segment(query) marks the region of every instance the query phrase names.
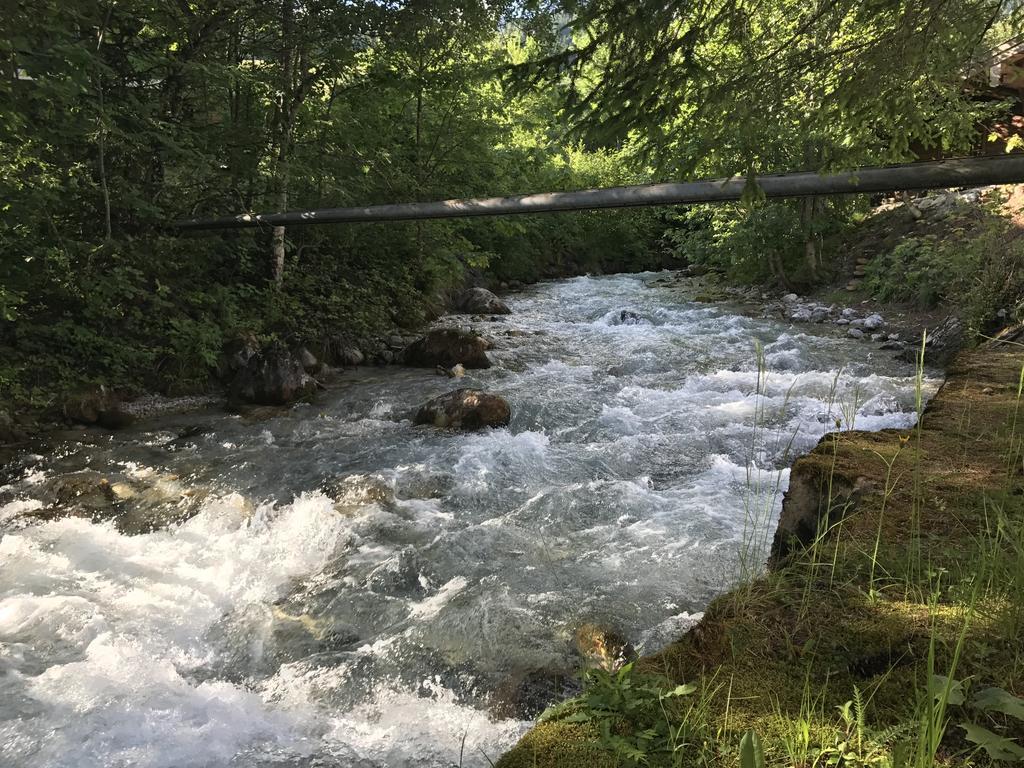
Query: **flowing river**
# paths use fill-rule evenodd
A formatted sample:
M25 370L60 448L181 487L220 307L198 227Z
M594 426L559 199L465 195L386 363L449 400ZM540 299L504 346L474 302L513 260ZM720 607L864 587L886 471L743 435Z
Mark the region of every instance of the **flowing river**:
M494 367L453 381L423 369L359 369L312 404L249 418L212 411L160 418L124 431L63 433L17 459L0 479L0 762L12 768L262 766L486 766L523 733L536 709L572 689L574 631L584 623L617 630L643 653L668 643L744 570L761 568L794 455L808 450L837 423L869 429L913 424L913 368L829 328L748 318L727 307L694 304L654 273L577 279L540 284L508 297L514 315L475 326L495 339ZM459 434L412 426L409 412L430 397L457 386L477 386L507 397L514 413L509 429Z

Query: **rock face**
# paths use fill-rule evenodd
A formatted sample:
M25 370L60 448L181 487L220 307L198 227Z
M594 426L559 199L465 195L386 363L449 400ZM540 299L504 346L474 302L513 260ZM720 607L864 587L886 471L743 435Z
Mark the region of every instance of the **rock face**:
M265 405L284 405L310 395L315 391L316 383L305 371L301 362L285 349L281 347L270 347L252 356L234 377L229 389L229 399L235 404L246 403Z
M119 398L110 390L103 386L78 391L66 399L62 409L64 416L71 421L88 425L97 424L109 429L117 429L129 426L135 421L134 416L123 409Z
M465 314L510 314L511 310L506 303L490 291L483 288L477 287L466 290L458 296L455 302L455 308Z
M408 345L400 354L400 362L412 366L433 368L440 366L449 369L461 363L467 369L479 369L488 368L492 365L486 353L491 344L484 338L466 330L447 328L431 330L423 337Z
M315 355L307 347L301 347L296 350L294 354L296 358L300 363L305 371L310 374L315 373L320 367L320 363Z
M414 424L429 424L437 427L467 430L474 430L490 427L508 426L511 415L509 403L499 396L472 389L458 389L430 400L419 409L414 420Z
M925 363L943 366L950 362L963 345L964 341L964 327L959 318L954 315L946 317L937 328L928 330L924 354ZM918 343L910 343L903 353L903 357L910 362L917 362L920 351L920 343L918 339Z
M849 514L856 506L862 494L870 485L865 478L857 477L851 479L834 473L830 478L810 457L804 456L797 459L792 468L789 487L784 496L782 510L771 548L770 567L777 567L791 554L808 546L813 542L819 530L826 528ZM819 445L834 437L826 436Z
M361 350L355 347L347 346L341 348L337 354L337 361L339 365L350 367L355 367L360 365L364 362L365 358Z

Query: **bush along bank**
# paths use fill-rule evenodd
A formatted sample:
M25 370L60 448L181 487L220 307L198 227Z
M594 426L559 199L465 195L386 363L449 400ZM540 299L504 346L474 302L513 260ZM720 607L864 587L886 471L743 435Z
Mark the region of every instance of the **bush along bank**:
M628 766L881 766L992 765L1024 761L1024 502L1024 347L1010 343L961 353L951 365L949 377L910 431L832 433L794 464L768 571L713 601L696 627L672 645L616 672L590 672L583 695L551 709L497 765L501 768Z
M793 201L769 202L749 212L727 206L712 208L698 206L678 216L665 237L675 254L701 270L720 273L733 285L772 283L772 289L793 297L774 313L798 322L844 322L838 311L844 306L866 306L888 318L904 314L934 332L945 325L948 336L960 336L968 346L1008 325L1024 322L1024 184L965 190L942 190L912 198L902 197L870 207L866 198L824 199L810 222L797 218ZM862 330L867 341L872 329L851 327L852 331Z
M302 374L327 384L345 367L399 363L404 349L419 337L422 327L449 310L474 315L495 315L509 311L502 301L484 288L513 289L544 279L634 269L660 269L674 262L669 255L654 249L655 230L648 225L633 232L646 257L628 265L607 250L576 258L576 243L557 253L536 252L513 272L517 279L500 280L498 265L472 267L473 257L453 258L444 270L435 270L411 253L401 270L394 267L404 254L397 248L377 257L328 250L306 254L306 268L291 275L280 290L246 269L247 256L229 253L224 242L163 241L165 259L155 280L135 268L102 276L83 276L70 292L40 293L31 308L22 308L14 320L0 319L0 444L18 442L50 422L77 422L114 428L130 422L122 415L149 416L164 408L192 408L226 392L232 401L282 404L293 399L287 392L310 394L316 389ZM260 394L260 386L235 387L236 378L248 368L274 380L271 391ZM218 274L194 274L184 265L205 249L211 255L207 267ZM129 259L160 261L140 252ZM149 394L163 396L163 404Z

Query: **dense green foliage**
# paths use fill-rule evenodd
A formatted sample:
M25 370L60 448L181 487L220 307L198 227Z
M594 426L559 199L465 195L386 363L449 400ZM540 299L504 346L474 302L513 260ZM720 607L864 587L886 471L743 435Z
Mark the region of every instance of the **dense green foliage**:
M852 211L849 202L839 199L828 201L821 200L815 216L806 223L801 218L801 202L772 201L759 204L747 209L740 205L696 206L680 212L665 233L674 254L693 263L705 265L725 272L732 280L742 283L757 283L774 280L789 289L799 282L801 287L809 287L818 278L832 276L819 269L819 274L813 276L805 269L806 247L808 241L814 246L816 259L821 255L820 245L826 237L835 234Z
M958 306L968 327L975 333L987 334L996 331L1003 324L1024 319L1024 232L996 212L985 214L975 208L963 205L959 214L952 216L943 235L932 233L904 238L890 250L879 254L868 267L867 287L879 300L912 302L929 309L945 304Z
M592 142L630 141L639 148L661 174L711 176L844 168L969 152L978 139L978 126L1007 107L964 87L987 46L1021 29L1021 5L1011 0L821 0L811 1L700 0L681 10L676 3L594 0L583 3L572 25L575 46L521 66L526 82L570 80L568 111L574 126ZM740 224L735 213L714 210L698 214L713 224L704 236L718 252L712 263L745 264L739 271L748 279L771 277L781 283L812 283L828 275L831 266L820 248L821 235L843 221L849 212L838 201L809 198L796 203L770 203ZM767 241L775 251L753 265L753 252ZM686 241L694 218L688 217L673 241ZM759 203L756 186L750 186L748 208Z
M871 3L716 0L694 3L485 3L478 0L207 2L9 2L0 47L0 396L44 405L58 390L82 381L178 392L205 388L225 342L242 334L306 344L337 336L355 338L422 323L468 278L497 283L584 272L649 268L686 259L727 268L735 279L807 286L834 272L821 243L848 218L849 209L832 199L764 204L753 184L743 205L665 214L649 210L442 222L278 229L181 238L168 222L193 216L578 188L688 176L847 166L964 149L977 139L977 121L1006 106L972 98L962 75L980 46L1015 30L1010 0L879 0Z
M383 202L570 188L647 180L628 150L586 152L566 140L557 116L560 92L512 95L498 76L506 65L524 59L539 43L522 35L505 8L470 0L390 6L320 2L108 3L83 1L16 4L7 15L0 44L0 197L4 209L0 226L0 393L39 404L64 385L84 380L173 391L204 388L225 340L244 332L307 344L333 334L356 338L418 323L442 309L446 294L462 284L468 270L488 270L493 279L527 281L547 275L649 266L659 217L651 211L502 220L293 229L282 234L283 263L276 263L275 232L183 238L166 226L175 219L256 210Z

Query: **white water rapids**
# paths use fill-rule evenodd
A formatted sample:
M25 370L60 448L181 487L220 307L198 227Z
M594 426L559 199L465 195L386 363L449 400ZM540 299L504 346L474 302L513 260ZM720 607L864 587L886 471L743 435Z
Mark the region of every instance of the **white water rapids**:
M370 369L353 373L313 405L300 405L259 421L215 412L168 417L117 433L81 430L15 460L0 491L0 765L13 768L333 766L485 766L522 735L531 713L562 693L564 675L579 664L572 651L572 631L585 621L617 630L646 652L668 643L747 564L761 567L793 456L810 449L835 423L869 429L912 424L913 369L830 329L747 318L722 307L693 304L651 274L574 279L537 285L510 297L513 316L475 325L495 339L494 367L453 381L424 370ZM459 435L411 425L410 411L429 397L456 386L477 386L507 397L514 415L509 429ZM124 489L115 509L92 520L80 510L90 497L53 491L62 477L88 469ZM369 477L378 491L336 503L320 489L347 476ZM759 373L755 343L763 344L765 372Z

